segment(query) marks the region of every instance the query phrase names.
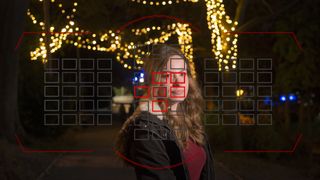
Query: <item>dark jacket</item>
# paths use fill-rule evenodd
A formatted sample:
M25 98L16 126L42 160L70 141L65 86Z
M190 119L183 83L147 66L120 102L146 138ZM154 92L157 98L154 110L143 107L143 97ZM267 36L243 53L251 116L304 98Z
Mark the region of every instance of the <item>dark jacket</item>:
M137 179L138 180L190 180L189 173L186 164L183 163L184 159L182 155L182 149L176 144L176 137L174 133L164 121L160 120L157 116L145 111L143 111L132 123L129 127L129 135L133 138L129 140L128 148L129 148L128 158L133 161ZM207 155L207 159L201 173L201 180L214 180L215 178L213 163L214 162L212 152L208 140L207 135L205 135L206 144L204 147Z

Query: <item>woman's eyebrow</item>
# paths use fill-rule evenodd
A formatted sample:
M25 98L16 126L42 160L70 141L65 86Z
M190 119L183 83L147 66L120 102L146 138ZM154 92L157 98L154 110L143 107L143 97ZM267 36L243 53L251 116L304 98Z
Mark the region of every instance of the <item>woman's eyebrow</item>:
M161 73L170 73L168 74L173 73L186 73L186 71L187 70L183 69L179 71L172 71L164 70L166 71L161 71Z

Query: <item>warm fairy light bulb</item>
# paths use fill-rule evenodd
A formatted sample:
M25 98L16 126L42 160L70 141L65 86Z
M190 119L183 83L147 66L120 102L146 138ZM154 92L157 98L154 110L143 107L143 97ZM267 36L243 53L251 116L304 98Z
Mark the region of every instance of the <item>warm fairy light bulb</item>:
M173 1L171 0L162 0L164 1L160 2L159 1L154 3L153 0L147 0L149 1L143 0L144 1L138 0L130 0L133 2L138 3L142 4L141 3L145 5L148 4L152 6L153 5L159 6L160 4L165 5L169 5L173 4ZM188 2L195 3L199 1L197 0L183 0L183 2ZM174 2L178 4L179 2L179 0L177 0Z

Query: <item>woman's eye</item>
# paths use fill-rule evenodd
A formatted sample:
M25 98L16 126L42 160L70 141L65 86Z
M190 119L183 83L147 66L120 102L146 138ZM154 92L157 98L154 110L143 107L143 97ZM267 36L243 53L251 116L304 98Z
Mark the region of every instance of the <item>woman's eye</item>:
M179 73L179 76L182 77L187 73L181 72L183 73Z

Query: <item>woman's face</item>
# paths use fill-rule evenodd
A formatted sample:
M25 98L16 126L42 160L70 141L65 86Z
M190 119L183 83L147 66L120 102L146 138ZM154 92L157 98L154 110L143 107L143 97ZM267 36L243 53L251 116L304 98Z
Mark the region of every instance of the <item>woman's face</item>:
M171 100L172 101L177 101L179 102L184 101L188 93L189 85L189 81L187 73L187 65L185 61L181 56L177 55L172 55L174 56L170 56L168 61L167 62L166 67L162 70L163 74L161 74L161 82L167 82L165 83L160 84L161 88L158 88L157 94L160 96L164 96Z

